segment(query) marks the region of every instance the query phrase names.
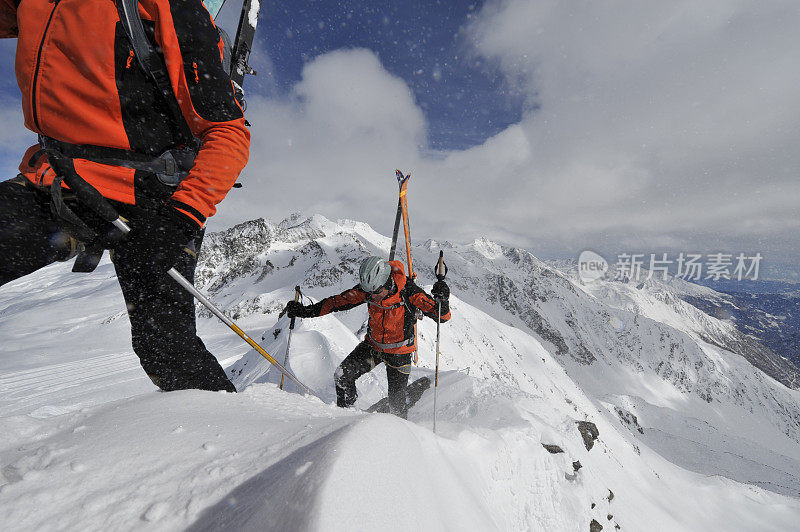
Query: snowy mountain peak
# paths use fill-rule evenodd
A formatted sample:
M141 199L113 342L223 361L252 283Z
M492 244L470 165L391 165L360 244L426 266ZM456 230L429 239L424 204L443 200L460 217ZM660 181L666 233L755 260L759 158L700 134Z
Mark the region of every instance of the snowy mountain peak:
M294 212L278 224L279 228L286 229L298 225L307 219L299 212Z
M471 245L474 250L488 259L493 260L503 256L503 248L501 245L489 240L484 237L482 237L475 240Z
M450 242L446 240L441 242L432 239L428 239L420 246L430 252L453 249L455 246Z

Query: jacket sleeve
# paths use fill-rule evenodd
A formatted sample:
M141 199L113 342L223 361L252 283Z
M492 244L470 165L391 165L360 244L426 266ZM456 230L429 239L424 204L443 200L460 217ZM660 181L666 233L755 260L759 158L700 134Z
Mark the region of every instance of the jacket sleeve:
M16 7L17 3L13 0L0 0L0 38L15 38L18 34L18 28L16 14Z
M353 308L365 302L366 301L367 293L360 289L358 285L340 294L329 297L322 300L311 306L311 317L316 317L325 315L331 312L345 311Z
M232 81L222 66L220 37L210 15L200 0L154 0L154 6L157 11L158 36L172 84L183 114L193 134L201 140L201 147L190 172L167 203L188 215L201 225L216 212L216 206L233 186L248 160L249 155L250 133L245 124L243 111L235 97Z
M413 281L409 279L406 285L406 289L408 296L408 301L415 307L421 310L425 316L435 320L437 319L437 304L435 299L420 288ZM448 300L443 300L441 308L441 316L440 321L445 322L449 320L451 316Z

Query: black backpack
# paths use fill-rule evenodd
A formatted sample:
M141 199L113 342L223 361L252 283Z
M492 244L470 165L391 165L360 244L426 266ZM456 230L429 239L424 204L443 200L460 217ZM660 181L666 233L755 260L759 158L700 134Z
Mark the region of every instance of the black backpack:
M147 37L138 10L138 0L117 0L117 8L120 20L127 36L133 48L135 57L143 70L154 82L164 97L175 119L180 123L184 122L184 118L172 89L171 83L166 70L166 66L163 60L158 54ZM217 28L223 43L223 65L226 72L231 73L231 53L232 47L230 39L224 30ZM237 82L235 93L237 99L244 109L245 106L242 89Z

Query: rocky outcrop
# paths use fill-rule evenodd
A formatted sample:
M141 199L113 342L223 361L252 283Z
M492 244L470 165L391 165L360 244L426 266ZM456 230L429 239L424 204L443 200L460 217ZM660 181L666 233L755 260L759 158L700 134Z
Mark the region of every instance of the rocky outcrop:
M594 442L599 436L599 431L595 423L587 421L577 421L578 430L582 437L587 451L591 450L594 446Z

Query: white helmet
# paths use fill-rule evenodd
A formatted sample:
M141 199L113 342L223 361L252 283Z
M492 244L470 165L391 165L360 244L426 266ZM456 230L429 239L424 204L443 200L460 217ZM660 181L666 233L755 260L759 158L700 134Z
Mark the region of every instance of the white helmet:
M364 260L361 264L359 272L360 281L360 285L363 290L369 293L377 292L382 287L386 284L390 277L391 270L391 266L388 261L380 257L372 256Z

